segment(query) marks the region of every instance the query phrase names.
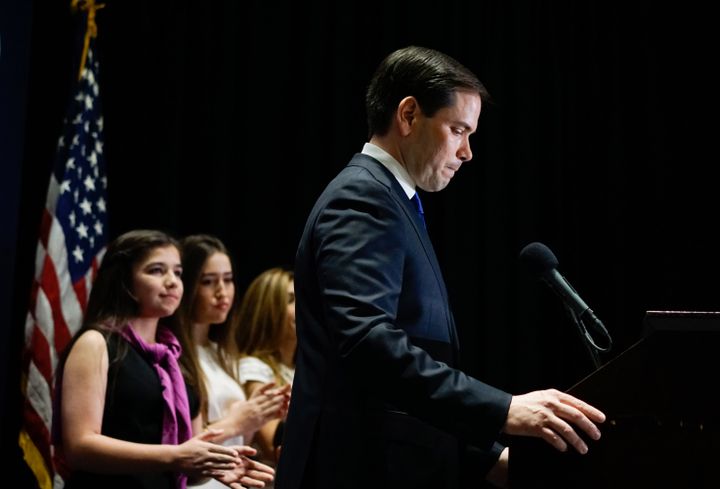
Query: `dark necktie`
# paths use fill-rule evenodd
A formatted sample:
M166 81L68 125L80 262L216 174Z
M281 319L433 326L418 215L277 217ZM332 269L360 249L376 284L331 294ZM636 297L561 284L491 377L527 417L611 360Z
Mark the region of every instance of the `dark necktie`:
M424 226L426 226L423 209L419 196L420 195L416 192L412 198L411 199L411 200L415 206L418 214Z

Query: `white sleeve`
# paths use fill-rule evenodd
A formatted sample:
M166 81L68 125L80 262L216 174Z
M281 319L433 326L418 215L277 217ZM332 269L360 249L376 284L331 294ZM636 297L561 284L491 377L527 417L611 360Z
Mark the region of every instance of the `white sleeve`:
M258 358L254 357L244 357L239 361L238 368L238 373L241 384L244 384L250 381L254 381L264 383L271 382L275 380L273 371L270 366Z

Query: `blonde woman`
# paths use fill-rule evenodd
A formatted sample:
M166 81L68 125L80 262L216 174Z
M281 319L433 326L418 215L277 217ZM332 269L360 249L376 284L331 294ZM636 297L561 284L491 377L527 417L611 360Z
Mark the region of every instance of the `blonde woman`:
M295 303L294 282L292 272L279 268L272 268L262 273L251 282L240 305L235 332L235 339L241 354L239 369L239 376L247 394L251 395L260 389L266 382L274 382L280 386L291 385L294 377L297 340L295 328ZM272 420L264 425L259 431L255 441L261 455L265 460L272 461L276 459L276 449L280 439L278 429L282 420Z

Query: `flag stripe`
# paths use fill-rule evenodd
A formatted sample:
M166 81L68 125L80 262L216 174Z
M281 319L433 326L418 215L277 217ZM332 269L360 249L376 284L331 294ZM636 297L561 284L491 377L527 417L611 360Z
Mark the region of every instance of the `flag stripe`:
M46 256L41 279L41 288L47 299L52 311L52 319L49 325L47 334L48 338L53 338L55 349L60 352L69 338L68 328L63 313L63 301L61 297L60 288L56 271L51 260L50 256Z
M34 353L28 366L32 369L31 372L37 371L42 377L46 384L50 384L53 379L53 369L54 365L53 358L49 343L47 339L40 328L33 328L32 347ZM28 382L32 382L37 381L33 377L29 377Z
M48 239L53 219L53 216L47 208L42 211L41 224L39 235L40 244L44 254L44 250L47 249L48 243ZM51 175L50 184L51 188L56 180ZM40 251L40 245L39 248Z
M54 366L51 362L52 358L49 347L50 342L48 338L52 338L52 307L42 289L38 289L37 296L37 302L35 310L35 315L36 319L31 325L32 328L30 341L31 353L31 358L35 361L36 365L43 365L46 363L37 361L47 356L47 368L42 374L50 381L52 378L52 369Z
M50 439L51 423L51 406L46 404L45 401L49 395L49 385L35 367L32 362L28 374L28 380L24 413L27 421L31 421L26 426L27 431L35 443L38 450L48 462L50 459L50 445L45 441Z
M25 345L30 345L33 329L35 327L36 315L35 311L37 302L37 295L39 291L39 284L37 281L33 281L31 288L31 297L29 303L29 311L26 318L25 329ZM28 356L31 354L31 350L26 349L23 353Z

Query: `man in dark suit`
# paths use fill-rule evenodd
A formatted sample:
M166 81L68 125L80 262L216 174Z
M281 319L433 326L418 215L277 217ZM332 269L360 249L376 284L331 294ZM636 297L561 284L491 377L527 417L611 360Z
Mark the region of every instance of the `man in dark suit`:
M297 368L276 482L277 489L406 488L459 488L472 481L478 488L485 476L502 486L509 452L495 441L501 432L542 437L562 451L571 445L583 454L588 448L572 427L573 423L595 440L601 435L594 423L604 421L602 412L573 397L552 389L513 396L454 369L458 344L444 282L425 226L415 187L436 192L444 188L462 164L472 158L469 137L476 129L485 89L476 77L454 59L431 49L411 47L392 52L379 66L368 89L366 102L371 140L324 190L310 213L298 250L295 273L298 345Z

